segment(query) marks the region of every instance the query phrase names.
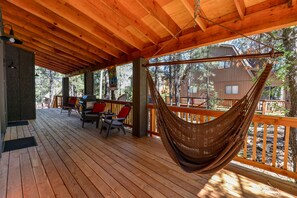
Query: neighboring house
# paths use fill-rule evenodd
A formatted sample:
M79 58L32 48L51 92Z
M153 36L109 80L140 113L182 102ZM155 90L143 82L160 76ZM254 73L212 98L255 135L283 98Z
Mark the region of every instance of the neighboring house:
M254 67L246 60L238 60L236 61L228 61L216 63L218 65L210 71L213 75L209 77L209 84L210 90L212 90L217 94L216 97L220 99L239 99L243 97L253 85L253 80L258 70L256 66ZM188 97L207 98L207 81L206 77L201 78L202 74L198 72L191 74L191 82L187 79L182 83L181 92L181 97ZM281 86L281 81L276 79L276 77L273 73L270 78L272 82L270 86L265 88L266 92L262 99L282 100L283 98L282 90L278 88L277 92L272 88ZM210 49L210 56L214 57L219 56L230 56L239 54L238 50L232 45L219 45L221 46L214 47ZM215 94L211 92L209 94L211 98Z

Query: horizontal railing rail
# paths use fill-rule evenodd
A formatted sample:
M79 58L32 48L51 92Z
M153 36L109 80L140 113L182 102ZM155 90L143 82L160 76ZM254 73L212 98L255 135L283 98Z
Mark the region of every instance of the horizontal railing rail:
M282 112L285 107L285 101L283 100L259 100L256 111L262 114L263 115L274 113L278 113L278 114L282 113ZM207 99L206 98L196 97L180 97L180 106L187 107L197 107L206 108ZM217 98L215 99L217 108L230 108L239 100L237 99L223 99ZM170 99L167 95L166 98L166 103L170 105ZM175 103L175 98L172 98L172 102L174 106Z
M296 170L293 170L293 162L289 154L291 151L289 144L290 128L297 128L297 118L275 116L259 115L254 115L252 123L245 139L243 148L233 160L262 169L286 176L292 178L297 179L297 174ZM218 111L193 108L170 106L168 108L181 118L189 122L196 123L202 123L216 118L223 114L223 111ZM156 123L156 111L154 105L149 104L147 105L149 112L149 127L148 131L153 135L159 135Z

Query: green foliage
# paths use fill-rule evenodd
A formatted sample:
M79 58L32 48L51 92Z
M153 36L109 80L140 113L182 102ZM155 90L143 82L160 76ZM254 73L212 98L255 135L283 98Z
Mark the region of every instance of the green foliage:
M209 98L208 108L215 107L217 94L214 89L214 85L212 79L213 75L213 69L217 68L218 63L198 63L196 64L185 64L165 66L154 67L150 68L150 72L155 80L155 84L157 88L163 97L164 99L168 96L176 101L176 104L179 105L180 91L185 87L180 87L182 83L188 85L188 96L192 96L189 92L190 88L194 86L198 88L199 91L204 93L201 97L205 98ZM150 60L151 63L156 62L169 62L177 60L183 60L196 59L201 58L210 57L210 49L212 47L203 47L164 56L156 58Z
M49 98L52 100L54 95L61 95L62 89L62 79L63 75L59 73L46 69L41 67L35 66L35 73L39 75L35 77L35 85L36 89L35 90L36 100L37 104L43 103L42 102L44 98Z
M115 97L116 99L125 94L128 101L132 101L132 65L131 63L129 64L122 65L116 67L117 77L117 82L118 82L117 86L117 90L114 91ZM108 74L107 70L99 70L94 72L94 94L95 94L97 98L106 99L111 99L111 92L109 88L109 85ZM101 82L102 86L100 88L100 84ZM101 96L100 98L100 94L101 92Z
M84 74L79 75L73 76L69 78L69 95L72 96L80 97L84 95Z

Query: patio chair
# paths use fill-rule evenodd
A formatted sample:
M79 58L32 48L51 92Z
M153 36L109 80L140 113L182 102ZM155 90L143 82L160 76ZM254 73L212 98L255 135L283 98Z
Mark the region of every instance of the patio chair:
M84 128L84 123L87 121L96 121L96 128L98 128L101 116L105 109L106 105L106 103L104 102L96 102L95 104L94 102L93 110L92 108L91 112L86 112L82 114L82 128Z
M121 128L125 135L126 133L123 125L125 120L128 116L131 109L131 105L129 104L125 104L122 108L118 114L119 115L104 115L104 117L102 121L102 127L101 125L100 135L102 132L103 128L106 128L107 130L106 138L107 138L111 129L118 128L119 132ZM111 118L114 117L116 118Z
M68 102L65 106L64 103L61 109L61 113L60 111L61 114L63 110L67 110L68 112L68 116L70 116L72 109L75 109L76 107L77 97L70 97L68 100Z

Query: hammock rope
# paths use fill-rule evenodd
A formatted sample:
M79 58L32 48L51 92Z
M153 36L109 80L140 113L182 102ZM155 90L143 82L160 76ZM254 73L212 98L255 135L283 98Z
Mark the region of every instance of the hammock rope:
M264 70L257 80L245 96L236 103L232 108L216 119L203 123L198 124L194 123L190 123L180 118L169 109L156 88L148 69L147 70L147 75L148 83L153 102L155 103L157 115L157 126L163 143L167 151L171 157L181 168L187 172L193 172L195 171L201 174L206 174L214 172L222 168L230 162L237 154L242 147L245 138L266 81L272 68L272 64L267 64Z

